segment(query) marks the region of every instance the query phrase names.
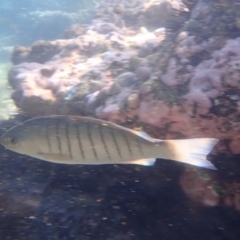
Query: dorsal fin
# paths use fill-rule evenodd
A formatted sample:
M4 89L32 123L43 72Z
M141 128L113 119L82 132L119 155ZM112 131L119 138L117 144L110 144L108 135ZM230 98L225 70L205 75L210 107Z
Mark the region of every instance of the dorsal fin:
M141 137L151 142L154 142L153 138L145 132L141 131L133 130L131 130L132 132L140 137Z

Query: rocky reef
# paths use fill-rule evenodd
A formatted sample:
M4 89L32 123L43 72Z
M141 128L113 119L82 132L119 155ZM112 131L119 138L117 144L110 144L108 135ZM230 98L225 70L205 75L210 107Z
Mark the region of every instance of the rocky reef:
M227 34L231 25L231 33L236 33L232 29L238 29L238 11L239 5L232 1L225 4L220 1L207 1L201 0L193 2L167 1L132 1L128 3L124 1L100 1L95 7L94 19L89 24L81 25L73 25L66 33L66 39L51 41L37 41L30 48L19 46L15 47L12 57L13 66L9 73L9 82L13 89L12 97L18 107L28 116L55 114L64 114L89 115L124 124L135 119L142 125L157 128L159 138L194 137L213 137L226 140L223 147L219 145L221 149L235 153L240 153L238 146L240 140L237 133L240 129L239 121L240 101L239 89L240 39L237 35ZM223 16L218 12L231 9L232 18L224 15L226 22L220 21ZM205 25L204 31L198 31L200 23ZM222 22L214 29L213 23Z
M179 186L188 197L197 205L212 207L220 206L224 208L228 207L240 211L240 185L238 159L233 157L233 154L240 154L240 92L240 14L240 4L234 0L225 1L221 0L150 0L146 1L136 0L124 1L103 0L97 2L93 11L94 19L84 24L75 24L66 30L61 39L50 41L43 40L35 42L31 47L15 46L11 59L13 64L8 74L8 81L12 89L12 98L24 117L28 118L43 115L62 114L85 115L108 120L127 126L141 128L154 137L162 139L179 138L213 137L221 140L214 152L222 155L212 159L220 171L213 173L206 170L198 170L188 167L182 172L175 172L169 167L163 167L164 179L168 179L167 171L172 172L177 183L179 176ZM99 203L106 200L100 196L107 188L120 187L116 182L103 189L95 183L90 183L100 192L96 194L96 201L87 195L79 194L73 201L78 203L82 214L87 215L86 211L81 208L86 205L89 199L91 207L100 209L98 222L106 220ZM162 206L157 202L156 183L160 169L157 169L153 178L151 174L144 172L143 182L153 198L154 206L160 211ZM54 202L39 208L45 210L50 217L46 221L39 212L34 214L45 224L55 222L51 213L55 211L64 220L58 220L71 225L63 216L61 207L54 209ZM80 216L77 220L88 226L86 231L99 228L90 216L87 224ZM136 237L129 232L121 238L110 236L101 239L149 239ZM42 192L48 196L57 196L58 200L63 198L63 192L49 193L43 186ZM125 223L123 216L116 214L115 218L122 227ZM117 202L125 202L120 198L113 200L113 209L118 210ZM148 198L133 198L132 202L141 201L147 205ZM76 218L70 204L68 207L72 215L69 219ZM145 171L134 168L130 175L138 176L134 171ZM144 215L145 210L136 208L136 212ZM155 237L159 235L156 227L154 231ZM189 213L189 220L195 217ZM40 204L39 200L30 204ZM190 240L190 235L183 233ZM104 170L104 176L109 174ZM79 176L76 171L73 176ZM65 183L64 189L69 189ZM162 226L161 222L156 226Z
M9 87L7 77L7 73L10 67L10 64L3 63L2 64L0 60L0 122L8 119L17 113L17 109L12 99L11 98L11 90Z

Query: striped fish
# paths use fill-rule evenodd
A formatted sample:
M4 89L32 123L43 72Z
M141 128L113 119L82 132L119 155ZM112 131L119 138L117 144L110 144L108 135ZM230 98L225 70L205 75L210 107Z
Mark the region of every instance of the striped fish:
M217 143L218 139L208 138L178 140L162 140L154 139L145 133L129 129L110 122L88 117L70 116L58 115L60 116L49 116L34 118L26 121L8 130L0 139L1 144L12 151L51 162L69 164L129 164L154 165L156 158L170 159L198 166L212 169L216 169L212 163L205 159L207 155Z

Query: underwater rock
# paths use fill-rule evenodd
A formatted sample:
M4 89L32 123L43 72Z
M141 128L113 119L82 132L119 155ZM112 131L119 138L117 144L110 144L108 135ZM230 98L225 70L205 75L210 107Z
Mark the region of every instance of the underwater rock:
M141 82L145 82L146 81L150 78L151 74L151 70L152 72L151 68L144 66L140 66L142 67L138 67L135 72L135 73L137 77Z
M16 46L13 51L12 55L11 60L13 64L18 64L26 61L27 58L30 51L31 50L27 48L22 46Z
M182 66L179 66L176 59L175 58L171 58L168 63L167 70L161 77L161 81L165 84L171 87L178 85L184 84L189 81L189 80L191 76L191 70L193 69L185 69L185 73L179 74L180 71L182 71Z
M162 27L168 27L166 28L176 29L182 25L186 21L187 17L186 13L189 12L188 6L180 0L175 0L147 1L121 1L121 4L108 0L107 1L103 0L104 1L98 1L98 4L96 8L96 18L103 18L105 21L113 23L117 25L121 25L121 20L123 20L125 27L140 27L145 26L151 29ZM116 5L118 7L116 10Z
M86 115L119 123L132 129L138 127L149 133L153 138L166 139L208 137L221 139L212 153L226 152L236 154L240 154L240 119L240 68L239 5L234 1L183 0L133 1L104 0L96 2L95 13L97 19L80 26L74 26L66 33L65 38L53 41L39 41L29 47L16 47L12 56L13 65L8 74L8 80L13 92L12 98L24 117L59 114ZM7 161L3 151L2 156L6 171L2 171L1 189L3 193L1 206L3 217L6 211L16 211L24 230L30 223L22 224L22 219L27 219L37 226L36 235L30 239L40 238L38 230L47 225L48 230L47 234L55 239L65 238L70 231L71 237L78 236L82 239L90 238L113 239L140 239L142 235L149 239L159 239L159 229L164 229L163 234L174 226L177 227L184 211L184 221L191 222L197 215L192 213L200 210L204 225L209 212L198 206L214 207L219 206L235 219L234 210L240 211L240 183L232 179L233 174L239 177L238 165L234 163L233 171L229 171L231 162L220 157L216 161L217 172L187 167L183 171L181 164L173 166L171 162L163 161L150 169L132 166L99 169L95 171L91 166L63 166L59 165L49 168L43 163L42 168L37 167L36 162L20 161L15 155L11 155L13 161ZM139 227L142 223L142 217L132 230L124 235L118 234L117 228L126 230L125 224L131 227L137 216L148 216L145 221L155 235L144 236L146 227L139 233ZM169 195L178 201L182 197L182 205L176 209L176 202L169 206L170 218L158 214L166 214L162 210L162 201L155 201L160 195L169 201ZM21 186L31 183L44 182L43 179L49 179L48 187L32 195ZM231 229L220 221L218 213L214 223L219 229ZM183 237L194 239L189 230L188 223L186 229L180 233ZM195 203L190 205L185 196L177 191L172 191L174 186L182 189L186 196ZM48 173L35 181L31 181L34 165L36 169L36 176ZM153 208L159 216L155 230L152 216ZM73 222L78 222L82 226L80 235L79 229L74 226ZM218 179L224 174L229 175L228 181ZM25 183L18 179L13 180L15 175L23 176ZM12 189L7 184L6 177L10 177ZM109 224L114 231L108 234ZM31 208L39 209L32 214ZM214 165L214 156L209 156ZM149 207L149 202L154 202L153 207ZM22 166L28 169L24 174ZM204 239L210 239L215 233L214 227L213 235ZM99 236L99 228L104 235ZM10 201L17 206L11 207ZM120 173L115 176L117 168ZM199 225L199 217L195 225ZM188 214L182 209L187 208ZM179 185L177 179L180 173ZM206 224L208 233L210 228ZM169 186L169 191L164 187Z
M89 27L89 30L92 30L97 32L101 34L107 34L111 32L116 32L121 33L122 31L121 29L116 26L115 25L115 24L107 22L99 22L101 23L97 23Z
M57 45L57 44L46 41L40 40L42 41L38 41L35 43L33 45L30 49L25 47L20 46L16 47L15 48L12 55L12 61L14 64L18 64L24 62L30 62L43 63L48 61L55 55L60 51Z
M226 39L235 38L239 36L237 33L238 29L238 21L240 5L235 1L212 1L198 0L193 6L189 20L185 25L185 30L191 32L191 35L199 37L203 39L207 39L207 38L215 36L219 36ZM201 29L201 31L198 30Z
M213 137L221 139L230 139L229 145L224 148L236 153L240 153L237 147L239 141L235 134L240 132L240 125L237 121L240 109L240 96L238 92L240 88L240 50L240 38L233 38L226 41L226 37L217 36L216 31L203 36L191 29L188 21L183 23L175 34L168 34L168 30L165 25L159 22L157 27L154 21L150 23L152 16L148 14L158 8L166 9L166 15L174 9L180 11L179 17L185 12L183 19L188 16L190 21L201 19L211 12L210 18L218 18L212 14L214 2L196 1L197 5L186 5L179 1L167 1L153 1L130 3L124 3L120 14L115 12L111 1L100 2L94 11L100 11L98 17L83 27L75 25L76 34L73 38L50 41L38 41L28 48L24 47L16 47L12 56L13 67L9 71L9 82L13 89L12 97L19 108L28 116L64 113L79 114L86 114L90 113L108 120L124 122L128 117L133 118L137 117L140 122L155 127L160 138L179 137ZM134 11L132 17L136 18L129 27L128 11ZM139 16L150 17L146 20L149 24L140 25ZM116 23L117 18L127 22L122 28ZM224 10L228 4L231 10L234 6L230 2L224 6L220 4L219 9ZM108 17L115 15L113 21L108 21Z
M132 110L135 109L137 109L139 107L140 101L140 97L138 92L132 92L134 93L130 93L132 94L128 96L127 101L127 107Z
M227 183L223 184L224 193L226 193L223 196L223 205L229 207L236 209L238 211L240 211L240 192L239 194L240 187L240 183L236 181L235 182L229 183Z
M109 120L110 119L115 122L122 123L126 122L126 117L122 112L119 106L115 103L111 103L106 106L101 106L96 109L95 113L98 118L105 119Z
M122 74L117 77L115 81L119 86L124 87L130 87L134 85L137 81L137 77L134 73L128 72L126 72Z
M194 201L198 203L206 206L213 207L219 205L220 201L220 194L214 188L215 181L211 173L202 172L195 169L187 168L186 169L183 173L180 178L180 184L182 188L186 195Z
M238 80L240 76L238 70L238 66L240 63L240 52L237 50L240 45L240 38L233 40L228 40L226 44L221 50L215 51L212 55L212 59L203 61L195 68L191 78L190 77L189 92L184 98L191 102L197 104L197 108L202 109L207 109L204 112L198 114L206 114L212 108L217 115L224 115L226 116L234 112L234 105L235 107L235 111L237 111L238 98L234 98L235 92L240 86L239 82ZM228 98L231 103L232 107L232 111L223 113L224 104L219 104L218 101L221 101L224 97L226 102ZM227 95L224 93L229 92ZM232 89L232 94L230 93Z
M240 187L240 183L236 180L227 181L219 178L219 177L216 173L190 167L185 167L185 169L181 175L179 181L181 187L185 194L193 201L198 204L210 207L221 206L233 208L240 212L240 192L239 194Z
M166 122L166 119L168 115L170 110L168 106L162 101L150 99L152 100L149 100L141 101L140 104L138 111L138 117L141 122L157 127L163 127Z
M73 25L66 30L65 29L64 38L69 39L75 38L85 33L86 29L82 25L78 24L73 24Z

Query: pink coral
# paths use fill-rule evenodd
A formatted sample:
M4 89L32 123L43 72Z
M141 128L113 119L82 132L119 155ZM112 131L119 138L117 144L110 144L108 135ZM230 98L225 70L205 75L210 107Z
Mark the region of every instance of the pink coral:
M188 81L190 77L190 73L187 73L183 75L178 74L179 69L180 71L180 66L178 66L177 61L175 58L172 58L169 60L167 72L161 77L162 82L171 87L177 85L182 84Z
M196 202L205 206L221 206L234 208L238 211L240 211L240 192L239 194L240 187L240 183L236 182L226 183L220 180L216 180L216 176L211 172L207 172L191 168L193 167L186 167L185 171L182 174L179 181L181 187L185 194L192 200ZM217 187L215 190L215 185Z
M177 55L181 57L182 58L186 58L186 59L194 55L203 51L205 47L206 43L205 42L202 44L197 44L196 41L196 37L194 36L187 36L189 35L185 32L181 32L179 35L179 39L180 41L178 45L175 50Z
M122 32L122 30L116 26L115 25L115 24L107 22L97 22L95 23L91 26L88 28L91 30L93 30L101 34L106 34L112 32Z
M238 136L237 138L233 138L231 141L229 146L232 153L236 154L240 154L240 139Z
M226 44L223 48L219 50L214 52L211 59L202 61L199 65L196 66L190 79L189 89L189 93L182 97L187 100L188 106L192 106L196 103L197 113L200 114L208 114L212 106L212 102L215 98L220 96L224 94L229 88L236 89L240 88L240 82L239 84L240 75L239 71L240 61L240 51L238 50L240 45L240 39L238 38L234 40L228 40ZM184 39L179 45L180 49L176 48L177 54L182 58L187 58L196 53L196 51L191 50L191 46L189 49L189 42L184 42ZM171 84L172 79L177 79L177 77L173 75L174 71L171 72L172 76L166 73L163 77L163 82ZM198 46L194 42L194 38L189 38L189 37L185 39L191 40L191 44ZM182 83L175 80L174 85ZM199 50L204 49L204 43ZM184 47L186 44L186 48L181 48L181 43ZM184 51L186 53L184 56ZM171 66L171 61L169 66Z
M209 111L212 106L211 100L205 95L200 91L196 89L195 91L192 91L183 97L183 99L186 99L185 105L186 111L187 111L191 114L189 115L193 115L194 110L196 107L196 113L201 115L205 115L209 113Z
M163 101L156 100L155 102L154 100L148 101L146 100L141 102L138 111L138 116L141 122L148 124L159 127L163 126L164 120L165 120L166 123L166 119L165 119L163 119L167 117L169 113L169 109Z
M206 206L210 206L211 207L216 206L219 204L220 198L216 191L213 188L214 181L212 180L210 175L207 176L207 172L205 177L200 171L193 170L189 168L181 175L180 180L180 184L183 190L187 196L196 202L197 202Z
M95 113L97 117L101 118L102 119L107 119L116 122L121 123L126 121L126 118L122 113L120 108L115 102L104 107L102 106L97 108Z
M229 183L222 185L224 186L224 190L225 194L223 196L223 205L228 207L232 207L236 209L238 211L240 211L240 192L239 194L240 187L240 183L238 182L231 182L233 183Z

